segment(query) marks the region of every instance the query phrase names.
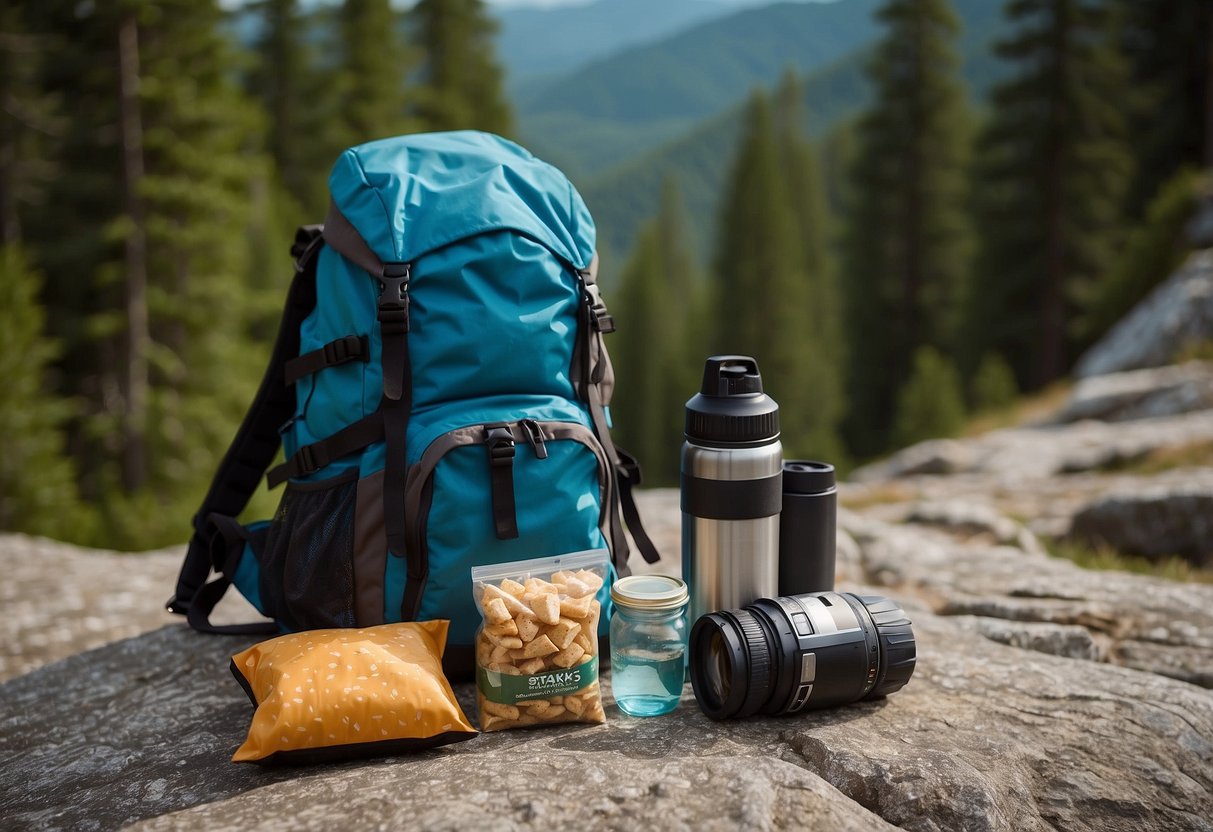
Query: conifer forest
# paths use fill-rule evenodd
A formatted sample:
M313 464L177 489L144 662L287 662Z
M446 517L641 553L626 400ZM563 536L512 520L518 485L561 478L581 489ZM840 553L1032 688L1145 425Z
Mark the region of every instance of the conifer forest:
M585 197L599 227L603 295L619 327L608 339L618 381L612 411L617 439L645 465L647 486L676 485L684 403L698 388L704 356L724 352L757 356L767 389L780 402L786 455L831 460L843 470L923 439L961 433L969 422L1066 379L1077 358L1177 267L1183 226L1213 182L1213 2L1197 0L834 0L859 7L843 53L811 71L791 59L759 84L732 69L718 44L714 75L677 76L657 61L639 79L618 68L602 84L570 65L561 84L521 77L539 70L503 58L502 7L479 0L250 0L19 0L0 7L0 528L107 548L141 550L182 543L192 516L262 377L292 271L289 250L296 226L323 220L332 161L348 146L400 133L473 128L512 138L563 169ZM703 93L711 112L674 114L663 85ZM620 100L658 112L651 142L623 118ZM249 516L272 515L277 494L262 491ZM672 63L689 36L671 38L663 55ZM790 14L787 2L749 13ZM553 103L566 88L581 107ZM559 33L530 51L556 50ZM544 89L548 114L534 115Z

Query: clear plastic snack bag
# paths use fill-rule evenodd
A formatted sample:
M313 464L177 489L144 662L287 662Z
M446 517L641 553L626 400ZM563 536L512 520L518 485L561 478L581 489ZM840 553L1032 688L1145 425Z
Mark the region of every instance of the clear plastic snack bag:
M470 572L475 598L483 620L476 639L477 682L479 715L482 731L489 732L509 728L577 722L600 723L605 721L598 678L599 663L598 630L601 607L597 595L608 575L609 553L603 549L474 568Z

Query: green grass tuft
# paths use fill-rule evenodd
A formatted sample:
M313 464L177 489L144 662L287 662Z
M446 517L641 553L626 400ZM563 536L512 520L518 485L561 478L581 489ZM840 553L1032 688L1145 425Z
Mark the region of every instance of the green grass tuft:
M1060 539L1042 539L1051 556L1067 559L1084 569L1120 571L1153 576L1181 582L1198 583L1213 583L1213 570L1199 568L1182 558L1174 556L1159 560L1124 554L1107 547L1095 547L1072 540Z

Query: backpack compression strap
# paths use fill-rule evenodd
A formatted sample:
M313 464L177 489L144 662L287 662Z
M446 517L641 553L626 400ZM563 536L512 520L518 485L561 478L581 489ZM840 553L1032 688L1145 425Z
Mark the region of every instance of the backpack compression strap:
M334 460L382 440L386 447L383 494L385 535L389 550L395 555L407 558L408 592L421 592L427 571L419 552L408 552L405 540L404 488L406 477L406 438L412 406L412 387L408 340L410 263L383 262L331 200L322 233L325 244L365 271L379 283L378 315L382 347L383 391L380 406L376 411L327 438L300 448L292 457L270 471L267 478L271 489L291 478L309 474ZM285 382L293 380L288 373ZM293 364L291 370L303 365Z
M230 575L224 574L209 585L204 585L213 568L225 574L229 559L212 555L217 534L223 535L224 527L216 527L215 517L234 518L243 511L280 447L279 428L295 411L295 391L284 382L284 366L299 353L301 324L316 304L315 273L316 255L323 240L320 226L304 226L298 230L292 252L296 259L296 273L289 288L282 318L270 361L258 391L233 441L220 464L207 494L193 520L194 529L173 597L166 606L171 612L188 616L191 626L210 632L266 632L264 623L219 629L209 624L208 615L230 583Z
M596 281L598 259L596 254L590 267L579 272L585 292L579 315L579 332L581 336L576 348L578 357L574 362L576 387L588 404L593 427L613 468L610 492L608 496L612 552L617 571L621 577L630 574L627 565L629 550L624 528L624 520L642 557L649 563L657 563L661 558L643 526L632 489L641 484L641 469L635 457L616 446L611 438L601 384L606 373L607 358L602 339L603 335L615 331L614 321L601 297Z
M406 438L412 406L412 385L408 338L409 326L409 302L408 288L411 272L409 263L384 263L370 248L357 230L331 200L324 227L324 239L329 246L366 271L379 282L378 318L382 343L383 393L379 410L382 420L382 437L386 446L384 481L384 517L386 538L390 550L394 555L408 558L408 584L419 591L426 577L419 553L407 553L405 538L404 489L406 477Z

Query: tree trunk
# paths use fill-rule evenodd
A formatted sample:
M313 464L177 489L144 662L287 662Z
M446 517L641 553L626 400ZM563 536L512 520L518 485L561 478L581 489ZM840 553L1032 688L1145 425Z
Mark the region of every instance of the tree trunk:
M17 99L17 61L29 61L33 57L20 47L23 36L14 31L0 33L0 94L0 172L0 245L11 245L20 242L21 236L20 218L17 209L16 189L18 162L17 147L21 128L17 125L20 105ZM5 23L12 22L6 18Z
M144 173L142 122L139 98L139 55L137 23L132 13L120 22L118 34L119 90L119 129L122 157L124 212L130 224L125 240L124 262L125 270L124 291L126 330L121 352L124 366L119 368L122 397L122 477L124 489L129 493L141 488L147 480L146 427L147 422L149 317L147 305L147 267L145 209L140 189Z
M1204 108L1205 112L1204 139L1204 157L1203 161L1206 168L1213 168L1213 13L1209 17L1209 25L1208 40L1205 46L1207 57L1207 69L1204 86L1205 94Z
M1060 4L1053 4L1055 78L1059 80L1051 96L1051 114L1044 180L1041 184L1044 190L1045 258L1042 290L1040 300L1040 347L1036 383L1042 386L1056 379L1063 371L1065 356L1065 287L1067 280L1067 242L1065 235L1067 138L1063 112L1067 104L1061 99L1068 58L1068 21Z

